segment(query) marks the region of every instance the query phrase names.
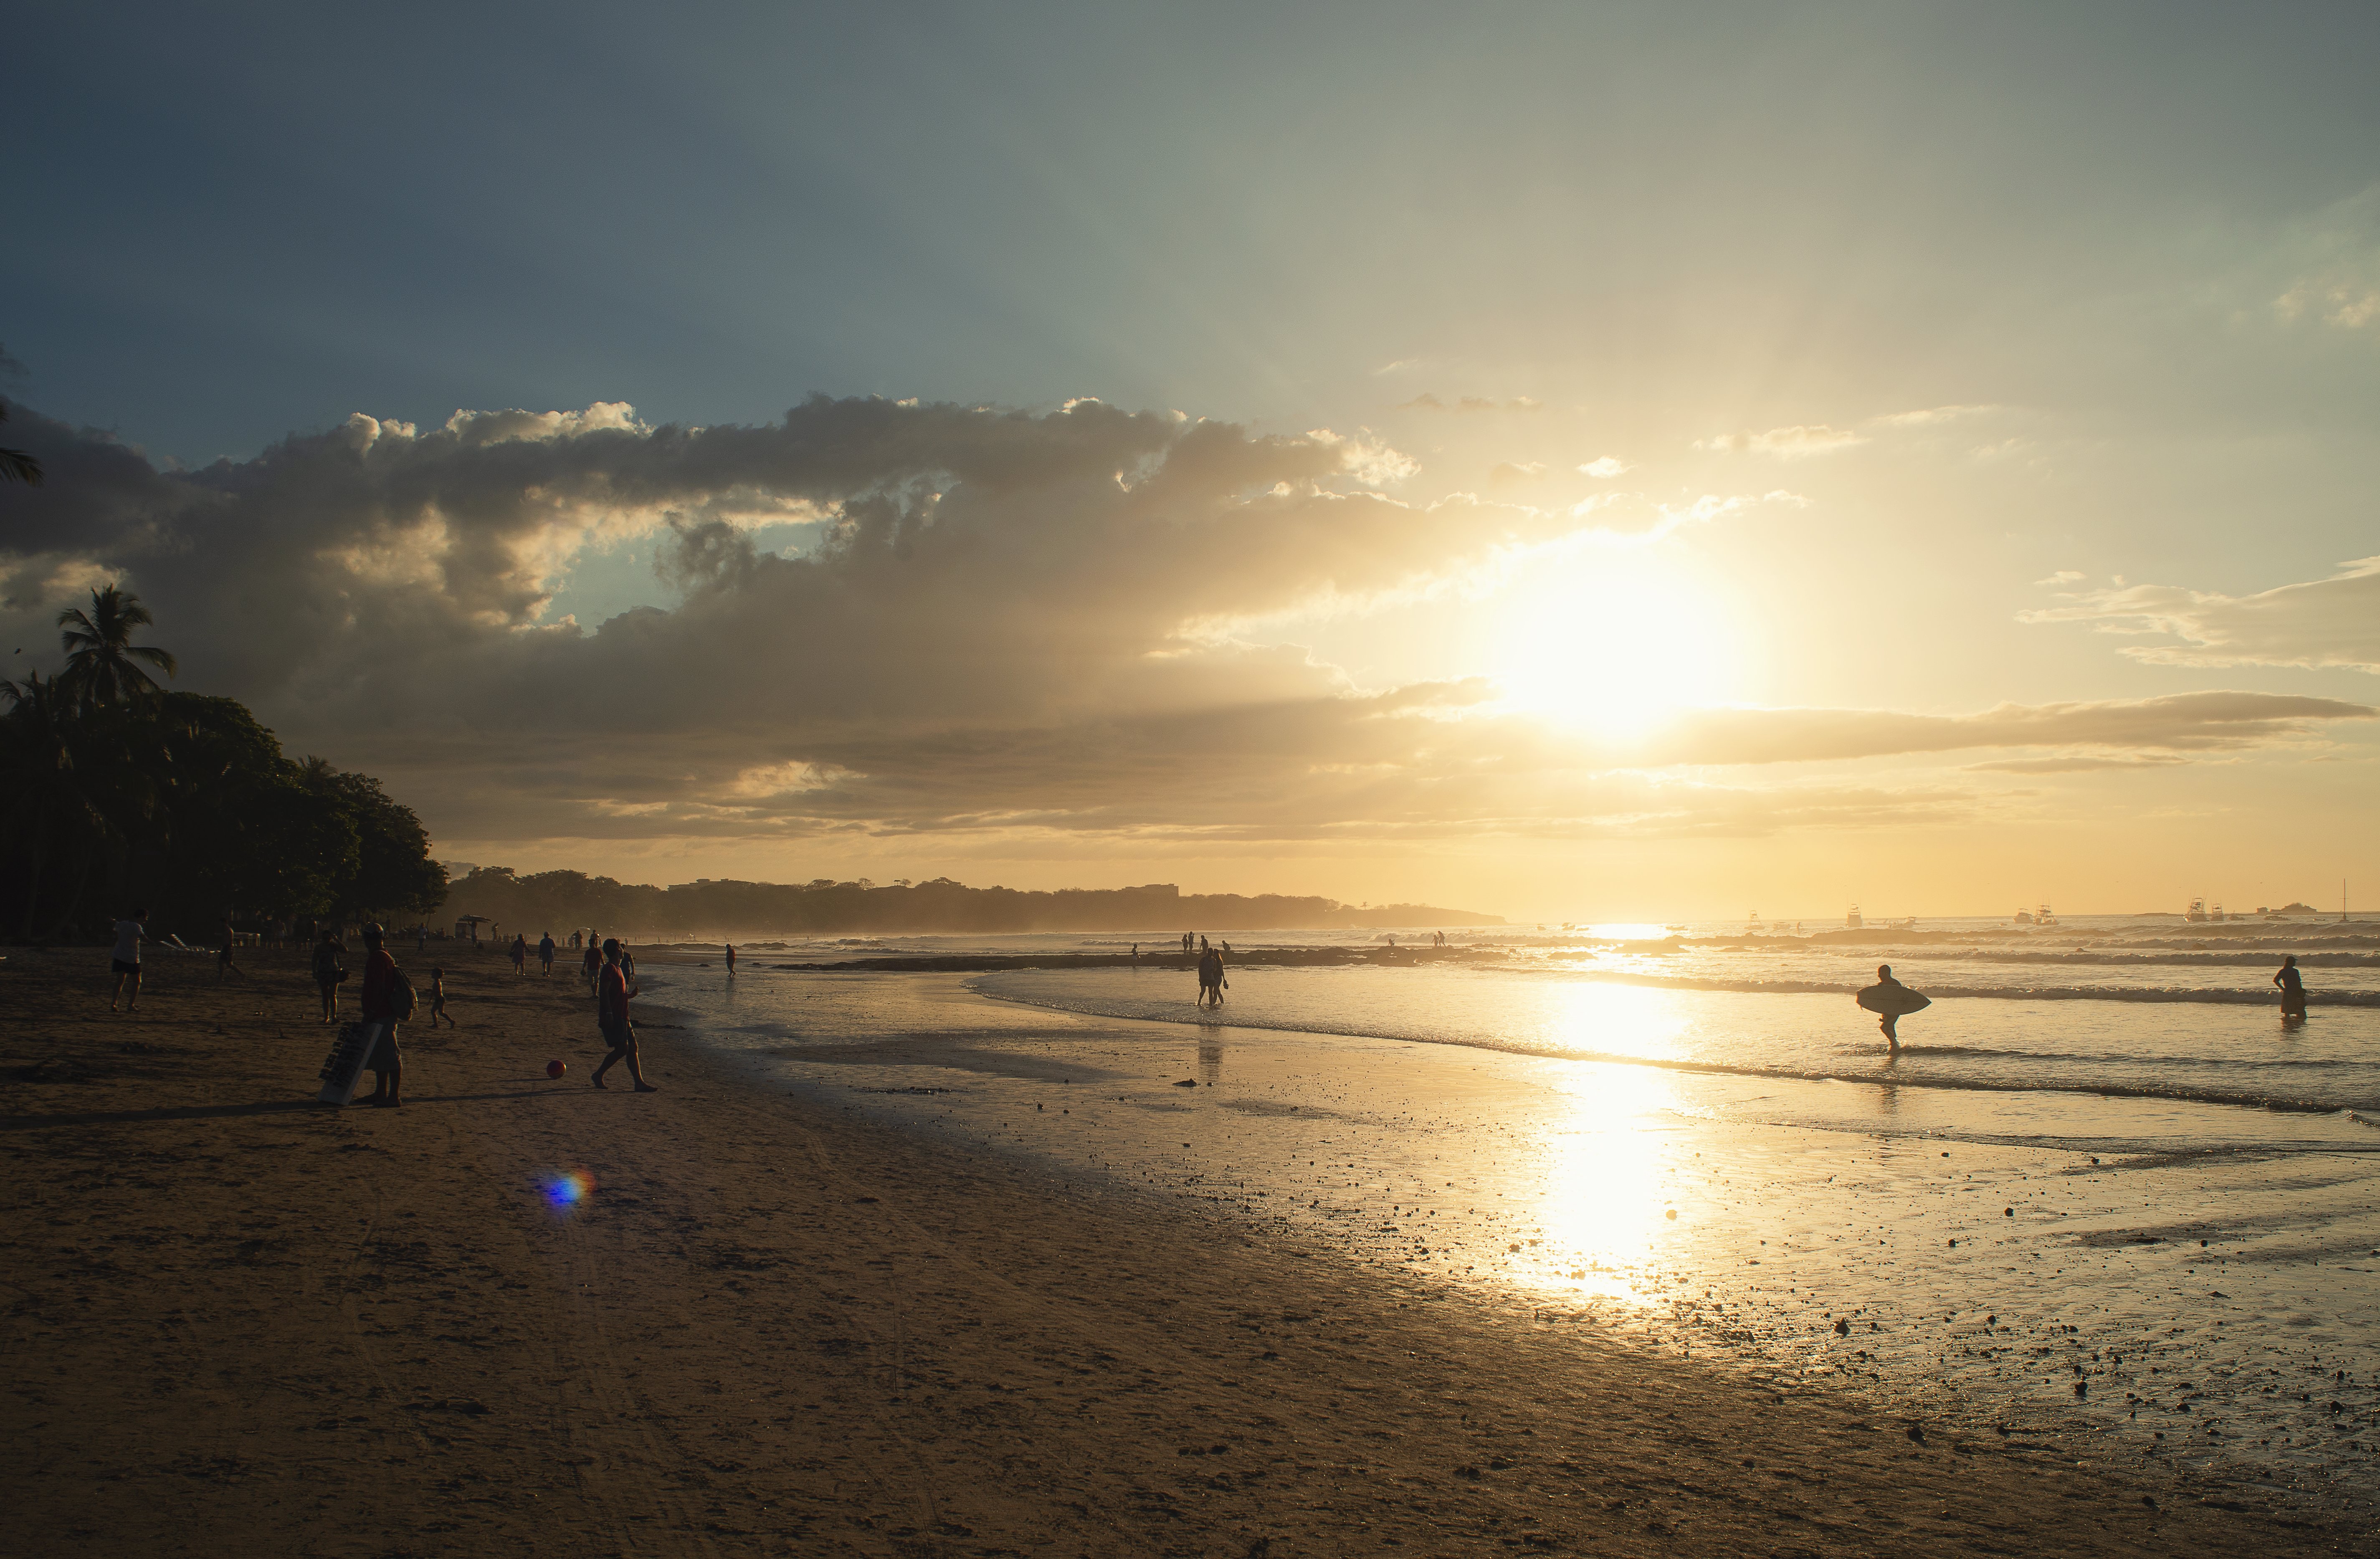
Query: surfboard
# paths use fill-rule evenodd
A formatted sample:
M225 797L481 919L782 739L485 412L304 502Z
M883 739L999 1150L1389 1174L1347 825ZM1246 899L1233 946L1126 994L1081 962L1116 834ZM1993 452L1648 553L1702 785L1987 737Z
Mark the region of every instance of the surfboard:
M321 1103L344 1106L351 1102L365 1070L378 1026L353 1022L341 1025L334 1045L319 1074L323 1085L317 1100Z
M1902 1016L1916 1012L1931 1005L1929 997L1900 985L1888 985L1881 982L1860 990L1855 997L1857 1006L1883 1015Z

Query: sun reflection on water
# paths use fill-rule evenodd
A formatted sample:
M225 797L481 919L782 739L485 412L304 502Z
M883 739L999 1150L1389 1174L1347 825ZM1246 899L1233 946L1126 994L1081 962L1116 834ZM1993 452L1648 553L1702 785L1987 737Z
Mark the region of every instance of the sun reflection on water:
M1662 1185L1667 1156L1676 1139L1672 1080L1645 1068L1586 1064L1574 1070L1560 1090L1568 1099L1569 1114L1551 1139L1545 1169L1544 1220L1537 1284L1567 1295L1644 1301L1640 1277L1677 1236L1679 1209Z
M1547 1045L1574 1052L1626 1055L1657 1061L1683 1058L1687 1051L1682 1042L1687 1018L1678 992L1658 988L1577 981L1562 986L1536 1037Z

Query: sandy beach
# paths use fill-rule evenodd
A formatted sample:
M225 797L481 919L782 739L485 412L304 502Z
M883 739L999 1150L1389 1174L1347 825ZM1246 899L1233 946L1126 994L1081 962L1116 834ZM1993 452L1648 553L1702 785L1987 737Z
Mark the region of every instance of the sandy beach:
M103 951L11 952L0 970L0 1142L6 1151L11 1548L27 1553L1077 1554L1900 1553L2367 1553L2373 1534L2196 1496L2095 1444L1887 1417L1848 1392L1767 1387L1585 1327L1418 1295L1319 1246L901 1131L756 1082L648 1009L645 1062L661 1094L594 1091L591 1006L574 982L517 981L492 952L448 973L459 1030L408 1029L406 1107L336 1111L311 1103L326 1038L295 955L249 955L248 981L217 985L209 959L154 960L138 1014L107 1012ZM592 1189L573 1204L548 1193L570 1171Z

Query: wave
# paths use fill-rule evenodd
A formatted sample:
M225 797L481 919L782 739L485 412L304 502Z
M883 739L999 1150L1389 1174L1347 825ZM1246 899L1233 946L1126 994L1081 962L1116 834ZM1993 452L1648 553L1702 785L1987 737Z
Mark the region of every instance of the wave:
M2028 1077L2000 1079L1902 1073L1888 1060L1870 1069L1828 1066L1756 1065L1574 1049L1462 1033L1389 1032L1382 1025L1361 1026L1233 1017L1224 1020L1129 1009L1133 1004L1069 1001L989 989L978 980L969 987L986 998L1021 1006L1195 1028L1232 1027L1424 1044L1443 1044L1551 1059L1645 1067L1686 1073L1804 1082L1840 1082L1990 1094L2041 1093L2118 1098L2155 1099L2303 1114L2380 1113L2380 1097L2322 1097L2277 1090L2196 1084L2180 1079L2126 1082L2095 1078ZM2054 1063L2059 1057L1977 1050L1966 1053ZM2128 1065L2173 1064L2165 1057L2110 1057ZM1903 1046L1903 1058L1925 1056L1920 1046ZM1958 1047L1943 1046L1934 1054L1955 1054Z
M2271 988L2079 985L2008 986L1925 985L1922 993L1935 998L2015 1000L2096 1000L2131 1002L2168 1002L2277 1007L2280 994ZM1588 969L1565 969L1560 973L1600 982L1661 988L1768 994L1853 995L1862 985L1830 981L1650 974ZM2380 991L2313 989L2308 992L2309 1006L2380 1008Z

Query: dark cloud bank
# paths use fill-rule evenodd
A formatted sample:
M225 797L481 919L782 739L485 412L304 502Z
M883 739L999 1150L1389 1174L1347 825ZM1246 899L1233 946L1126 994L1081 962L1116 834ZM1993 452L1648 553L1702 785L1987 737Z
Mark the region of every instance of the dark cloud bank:
M119 576L151 604L190 685L242 697L295 746L382 773L448 840L869 835L1038 836L1052 847L1252 849L1269 841L1627 832L1696 833L1949 819L1973 807L1964 792L1877 789L1749 773L1742 766L2008 749L2018 771L2165 761L2283 741L2374 711L2356 703L2245 693L1995 709L1959 719L1827 709L1699 711L1637 749L1613 750L1502 710L1475 680L1362 692L1300 651L1237 637L1233 625L1330 600L1359 602L1448 577L1585 525L1573 516L1463 500L1414 507L1369 486L1409 468L1392 450L1324 432L1288 438L1084 402L1047 414L818 397L766 426L646 428L617 405L565 414L464 413L429 432L366 417L199 470L165 469L109 437L23 414L12 425L51 472L42 489L0 489L0 562L10 645L47 646L57 602L91 579ZM670 609L640 608L592 625L548 619L555 581L583 547L656 538ZM800 557L755 550L753 526L815 520L825 540Z

